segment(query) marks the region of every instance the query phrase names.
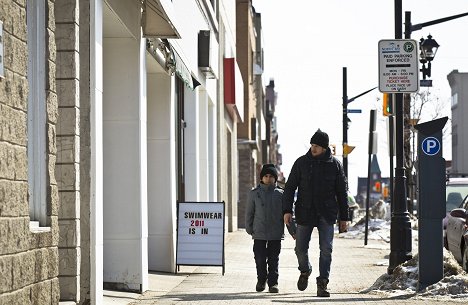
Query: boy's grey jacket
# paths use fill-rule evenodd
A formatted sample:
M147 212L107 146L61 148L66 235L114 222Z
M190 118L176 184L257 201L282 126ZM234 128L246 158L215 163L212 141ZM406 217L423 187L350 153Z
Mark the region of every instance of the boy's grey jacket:
M275 185L266 185L262 183L248 193L248 197L245 218L246 232L251 235L252 235L253 239L268 240L281 240L284 236L284 225L282 207L282 198L283 190Z

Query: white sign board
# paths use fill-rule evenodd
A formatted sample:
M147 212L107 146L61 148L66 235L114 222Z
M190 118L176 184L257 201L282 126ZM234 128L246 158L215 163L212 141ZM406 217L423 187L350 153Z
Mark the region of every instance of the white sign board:
M379 91L386 93L398 93L417 92L419 89L419 68L417 43L415 40L407 39L394 39L392 40L380 40L378 44L379 58Z
M224 273L224 221L225 217L224 202L179 202L177 208L178 208L177 219L177 242L176 265L214 266L223 266L223 275Z

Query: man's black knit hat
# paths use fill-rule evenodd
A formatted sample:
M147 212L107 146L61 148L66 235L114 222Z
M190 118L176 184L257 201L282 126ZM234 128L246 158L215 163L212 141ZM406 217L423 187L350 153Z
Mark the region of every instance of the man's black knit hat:
M320 146L326 149L327 148L329 147L329 138L328 134L318 129L312 137L310 141L310 144L315 144Z
M278 173L276 168L274 164L264 164L262 168L260 174L260 179L262 179L266 174L270 174L275 177L275 181L277 181L278 177Z

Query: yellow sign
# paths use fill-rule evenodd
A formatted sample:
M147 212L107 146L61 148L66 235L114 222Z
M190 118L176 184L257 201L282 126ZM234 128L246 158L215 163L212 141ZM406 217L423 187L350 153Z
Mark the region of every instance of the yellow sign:
M346 155L350 154L350 153L354 150L355 146L351 146L347 144L344 144L343 147L343 154Z

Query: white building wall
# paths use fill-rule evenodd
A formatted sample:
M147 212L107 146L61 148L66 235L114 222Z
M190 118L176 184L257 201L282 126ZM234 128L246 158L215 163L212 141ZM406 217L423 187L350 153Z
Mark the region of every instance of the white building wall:
M209 179L210 181L208 163L209 165L209 150L208 143L209 137L208 106L208 99L206 90L199 89L199 129L200 133L199 154L199 173L200 197L200 201L209 201Z
M104 282L123 284L124 288L146 291L148 284L147 219L146 204L146 101L144 92L146 87L145 58L145 42L138 37L116 37L105 32L103 44L104 64L104 97L103 101L104 153ZM127 13L134 13L132 19L140 19L140 11L128 6Z
M147 76L148 126L148 223L149 270L175 272L176 212L176 176L175 110L174 84L176 79L164 73L155 73L151 71Z
M185 172L184 171L185 186L185 199L188 201L200 201L200 141L203 136L200 135L200 128L199 101L197 92L192 90L185 86L184 93L184 119L186 124L184 128L184 166Z
M207 141L208 149L207 153L208 178L208 201L218 201L217 185L218 183L217 169L218 167L217 156L217 145L220 145L217 142L217 126L216 113L217 109L215 104L210 100L208 102L208 120L207 118L208 126L208 136Z
M457 138L452 140L452 171L458 173L468 173L468 159L467 155L468 149L468 120L464 119L468 116L468 87L467 83L468 79L468 73L461 73L455 70L448 75L448 79L452 90L452 135Z
M90 279L90 289L91 305L103 304L103 219L103 123L102 107L103 103L103 57L102 51L103 39L103 0L90 0L90 93L91 105L90 109L91 157L90 176L91 180L90 195L91 202L90 203L90 257L91 266Z

